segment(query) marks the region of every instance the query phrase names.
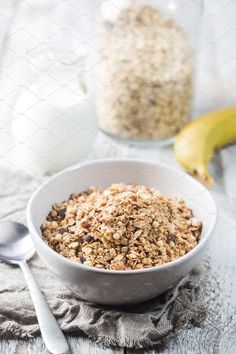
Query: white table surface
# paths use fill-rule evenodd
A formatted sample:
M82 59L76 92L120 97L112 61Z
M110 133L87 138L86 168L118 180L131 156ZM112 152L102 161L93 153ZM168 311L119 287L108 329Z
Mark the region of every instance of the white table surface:
M236 212L236 147L228 147L216 155L211 166L216 181L212 192L217 202L219 210L219 218L217 228L210 248L211 266L218 279L222 290L214 297L213 306L218 315L216 324L210 316L204 328L196 328L183 331L164 348L159 350L144 353L213 354L236 354L236 240L235 236L236 228L235 216ZM15 101L20 91L29 78L26 51L45 39L40 31L40 21L44 21L42 8L48 6L48 0L31 0L26 1L0 0L0 28L1 32L0 47L2 51L0 59L0 165L9 165L8 155L15 143L9 131L9 123L11 119ZM205 0L206 6L200 35L201 41L198 58L199 66L196 106L195 114L220 106L234 104L236 100L236 23L235 19L236 7L236 0ZM128 156L140 157L166 162L179 168L174 158L172 148L141 150L119 145L99 134L96 145L95 157ZM0 353L8 354L23 353L33 354L47 353L40 337L29 341L5 340L0 340ZM101 348L86 338L68 338L73 353L99 353L110 354L126 352L130 354L136 352L128 349L109 349ZM90 21L92 32L94 22L95 0L81 1L72 0L67 2L74 8L74 13L85 21ZM58 25L53 18L49 18L50 29L54 34L58 29ZM50 6L57 6L59 1L51 0ZM53 33L47 32L44 36Z

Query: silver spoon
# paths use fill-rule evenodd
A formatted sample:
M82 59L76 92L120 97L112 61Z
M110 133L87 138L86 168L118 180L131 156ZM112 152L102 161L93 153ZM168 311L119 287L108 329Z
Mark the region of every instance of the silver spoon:
M70 353L69 348L64 336L57 322L43 296L38 286L35 281L31 272L26 262L35 254L35 249L27 227L19 223L8 221L0 222L0 259L6 262L19 265L25 277L34 305L41 333L46 346L49 351L54 354L59 354Z

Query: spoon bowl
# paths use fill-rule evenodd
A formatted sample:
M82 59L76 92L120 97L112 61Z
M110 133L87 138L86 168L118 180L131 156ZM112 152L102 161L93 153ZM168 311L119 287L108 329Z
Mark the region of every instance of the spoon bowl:
M15 222L8 221L0 222L0 235L1 233L0 242L0 258L6 262L14 264L17 264L22 261L27 261L32 258L35 253L35 248L29 233L28 229L25 225Z

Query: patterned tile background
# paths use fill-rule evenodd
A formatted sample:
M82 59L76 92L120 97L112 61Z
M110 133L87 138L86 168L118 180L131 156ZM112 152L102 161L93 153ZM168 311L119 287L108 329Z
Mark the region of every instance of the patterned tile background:
M60 37L62 48L72 51L77 49L78 43L84 45L90 55L86 69L87 75L93 87L96 80L94 69L96 65L96 53L95 42L96 34L95 27L100 22L96 15L101 1L89 0L54 0L50 1L44 0L32 0L10 1L0 0L1 47L0 68L0 152L2 164L15 164L13 156L16 146L10 127L12 119L20 119L19 113L15 104L19 95L28 84L32 76L29 66L29 52L43 44L50 47L57 45ZM194 112L194 116L216 107L235 103L236 93L235 89L236 81L236 50L234 45L236 36L236 30L234 18L236 9L236 3L232 0L205 0L205 9L199 34L198 72L197 81L196 99ZM100 135L97 141L97 151L95 155L111 154L111 144L123 154L132 154L134 149L129 149L124 146L118 146ZM31 159L37 158L37 152ZM25 141L26 147L30 142ZM29 115L26 119L32 119Z

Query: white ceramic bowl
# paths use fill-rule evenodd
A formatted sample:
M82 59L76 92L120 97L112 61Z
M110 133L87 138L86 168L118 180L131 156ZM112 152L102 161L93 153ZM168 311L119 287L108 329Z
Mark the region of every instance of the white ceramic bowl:
M36 190L29 202L27 210L28 226L38 254L50 270L65 284L81 298L91 302L116 305L121 304L138 303L152 298L172 287L182 278L189 273L194 266L202 260L209 240L215 225L217 212L215 203L208 190L202 185L186 174L162 164L131 159L109 159L90 162L69 168L57 174ZM167 264L142 270L115 271L95 268L78 264L67 259L53 251L41 238L40 226L45 219L53 204L67 199L72 192L82 191L91 186L107 187L113 183L136 183L155 188L167 195L173 197L182 197L193 211L194 215L204 223L200 242L192 251L180 258Z

